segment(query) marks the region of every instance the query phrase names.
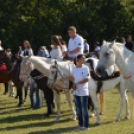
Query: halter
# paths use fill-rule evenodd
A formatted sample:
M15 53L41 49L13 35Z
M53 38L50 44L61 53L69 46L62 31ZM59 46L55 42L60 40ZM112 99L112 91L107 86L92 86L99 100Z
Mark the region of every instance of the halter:
M64 78L58 67L57 61L55 59L56 71L57 69L55 77L53 78L57 79L57 71L59 73L63 80L63 77ZM61 90L64 89L70 89L68 88L63 88L58 85L55 83L54 82L54 86L59 87L57 88L61 88ZM70 73L70 63L69 65L69 75ZM48 79L48 80L53 81L53 79L49 78ZM65 82L63 81L62 82L65 84ZM56 81L56 80L55 79L55 81Z
M132 77L133 76L130 76L126 77L122 77L126 80Z
M26 75L28 79L29 77L30 79L30 75L27 75L27 73L29 70L28 68L25 73L20 73L20 75ZM31 64L31 63L30 62L30 64Z

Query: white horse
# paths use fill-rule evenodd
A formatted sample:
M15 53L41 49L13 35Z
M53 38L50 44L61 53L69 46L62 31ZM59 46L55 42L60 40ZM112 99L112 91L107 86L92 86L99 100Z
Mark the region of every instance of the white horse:
M32 57L22 57L22 61L20 65L20 79L21 81L25 81L28 76L29 78L31 71L34 71L32 70L36 69L40 72L47 77L49 77L49 71L51 64L52 64L56 61L54 60L53 60L46 58L34 56L30 56ZM73 106L71 99L70 93L68 87L69 89L69 83L65 83L67 84L64 84L64 88L68 90L65 90L65 94L67 98L69 104L71 108L73 116L72 120L76 120L76 113ZM60 106L60 96L56 90L53 90L56 98L57 108L57 117L55 121L58 122L61 115ZM57 84L61 87L63 87L63 83L61 82L60 82Z
M126 86L126 88L132 93L133 99L134 97L134 53L128 50L123 44L119 43L115 43L115 41L112 42L112 43L104 41L103 40L103 44L101 48L100 54L100 58L99 63L97 69L97 73L100 75L102 75L103 71L110 66L114 64L116 64L120 70L122 74L125 81L124 86Z
M120 112L116 120L116 121L120 121L121 114L122 112L124 102L126 102L126 117L124 118L128 119L130 113L128 107L128 101L126 93L126 90L124 84L124 80L121 75L120 77L114 78L109 80L103 81L103 85L101 89L101 91L105 91L110 90L116 87L121 95L121 105ZM50 69L50 76L48 80L48 85L51 85L53 87L58 84L58 83L64 75L65 76L72 76L72 70L74 65L70 64L67 62L57 62L57 64L51 66ZM96 124L99 125L100 125L100 117L98 109L97 98L96 94L97 88L97 81L96 81L91 77L88 84L89 88L89 93L91 97L94 104L94 107L96 111L97 116L97 120ZM94 65L95 70L98 63L98 60L96 59L91 58L89 59L93 60L95 67ZM89 68L91 67L87 59L87 63L86 63L89 67ZM109 68L114 68L112 67L111 67ZM109 69L107 70L112 70L110 69ZM113 73L112 71L111 73ZM65 81L64 83L66 83ZM110 74L110 71L109 72Z

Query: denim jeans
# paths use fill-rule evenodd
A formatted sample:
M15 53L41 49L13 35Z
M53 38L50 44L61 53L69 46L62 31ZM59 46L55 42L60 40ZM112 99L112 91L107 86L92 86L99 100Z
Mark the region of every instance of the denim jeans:
M89 121L88 106L88 96L78 96L74 95L74 99L76 107L77 114L79 123L79 126L88 128L89 126Z
M38 87L37 89L32 88L34 87L34 83L31 84L30 93L31 107L37 109L41 107L42 105L40 95ZM36 105L35 102L34 95L32 94L34 94L34 90L36 90Z

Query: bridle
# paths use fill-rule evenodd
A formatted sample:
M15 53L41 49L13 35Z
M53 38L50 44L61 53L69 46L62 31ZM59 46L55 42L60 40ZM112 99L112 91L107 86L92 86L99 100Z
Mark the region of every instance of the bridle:
M55 60L56 73L54 79L55 80L48 78L48 80L53 81L54 81L54 86L59 87L57 88L61 88L61 90L64 89L70 89L68 88L62 87L64 88L61 87L57 84L56 83L57 78L58 74L58 72L62 79L64 78L64 77L58 67L57 60ZM69 65L69 76L70 74L70 63ZM65 85L65 81L62 81L64 85Z
M26 71L24 72L26 73L21 73L20 71L20 75L24 75L28 78L32 77L29 75L31 74L27 75L27 73L30 69L30 68L27 64L28 67ZM29 64L33 64L31 63L29 62Z

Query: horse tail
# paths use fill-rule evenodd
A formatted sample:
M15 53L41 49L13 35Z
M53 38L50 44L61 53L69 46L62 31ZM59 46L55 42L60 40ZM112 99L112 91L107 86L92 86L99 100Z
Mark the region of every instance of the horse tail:
M101 114L105 109L105 95L103 91L101 94L100 92L100 96L101 108Z

